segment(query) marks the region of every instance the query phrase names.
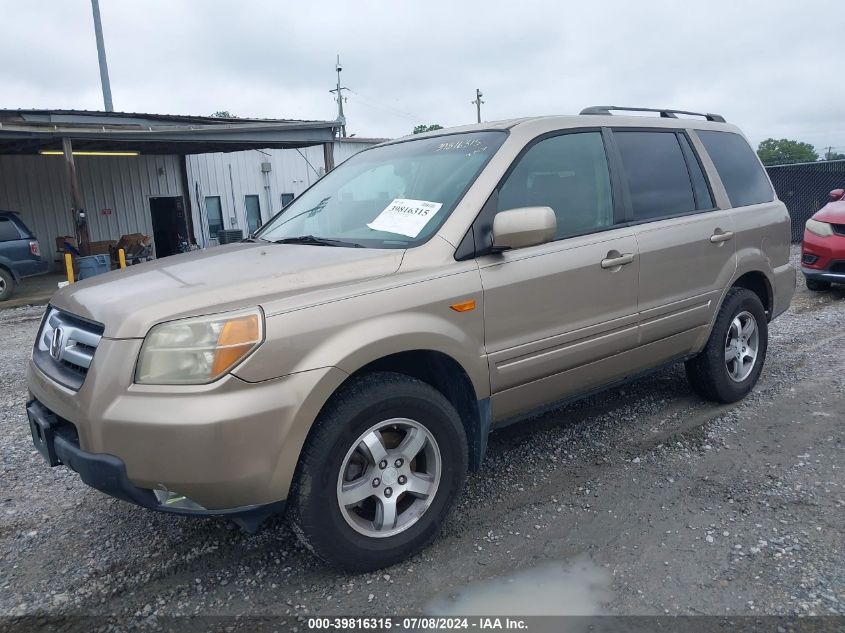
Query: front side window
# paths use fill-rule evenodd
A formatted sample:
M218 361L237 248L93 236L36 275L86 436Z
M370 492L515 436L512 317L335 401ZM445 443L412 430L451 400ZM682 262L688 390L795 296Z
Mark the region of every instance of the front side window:
M257 234L258 238L269 241L292 240L307 237L341 246L362 246L374 248L408 248L422 243L434 234L507 136L506 132L484 131L418 139L378 147L361 152L348 159L288 205Z
M773 191L765 172L754 152L744 138L738 134L730 132L698 130L697 134L704 145L714 164L727 193L732 207L738 207L769 202L774 199Z
M524 154L499 190L498 211L522 207L548 206L554 211L557 221L557 238L586 233L613 225L613 208L609 172L601 133L597 131L564 134L545 139L536 143Z
M620 153L625 177L630 195L634 221L643 221L672 216L712 207L709 199L703 199L697 204L692 177L688 169L678 136L674 132L650 131L634 131L614 130L614 138Z

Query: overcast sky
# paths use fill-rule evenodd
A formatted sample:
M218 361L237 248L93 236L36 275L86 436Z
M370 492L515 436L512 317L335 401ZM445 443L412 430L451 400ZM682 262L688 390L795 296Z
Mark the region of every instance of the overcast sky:
M670 2L604 0L598 3L518 0L512 3L447 1L318 2L159 0L100 0L115 110L206 115L221 109L243 117L333 119L337 111L332 95L335 55L340 52L347 95L348 132L363 136L394 137L409 133L416 123L437 123L447 126L475 121L474 88L484 91L483 119L490 120L531 115L575 113L590 104L627 104L718 112L744 129L754 144L767 137L788 137L812 143L820 153L830 144L845 153L845 37L841 24L842 0L802 0ZM103 109L90 0L25 2L0 0L0 108Z

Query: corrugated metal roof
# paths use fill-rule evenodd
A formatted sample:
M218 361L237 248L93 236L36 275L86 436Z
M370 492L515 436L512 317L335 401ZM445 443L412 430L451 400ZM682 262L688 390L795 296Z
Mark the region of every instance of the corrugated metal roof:
M221 124L256 123L273 123L284 124L288 123L333 126L338 124L334 121L305 120L295 119L220 117L193 115L184 115L130 112L110 112L94 110L56 109L19 109L0 109L0 120L16 120L31 122L36 122L49 117L51 123L66 123L68 117L73 118L78 117L87 119L94 118L100 119L105 118L131 120L144 119L152 121L169 122L183 125L188 124L210 125Z
M182 154L240 150L271 147L290 148L333 142L337 121L314 121L283 119L243 119L137 113L72 110L0 110L0 154L32 154L46 149L55 150L61 148L61 138L71 138L75 150L109 151L128 147L149 154Z

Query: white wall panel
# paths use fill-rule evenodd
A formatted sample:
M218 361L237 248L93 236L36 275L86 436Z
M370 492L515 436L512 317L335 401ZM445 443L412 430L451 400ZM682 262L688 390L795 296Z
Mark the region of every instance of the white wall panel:
M152 236L149 197L182 195L179 156L163 156L143 155L136 157L75 157L78 178L88 219L90 240L117 240L123 234L139 232ZM17 211L41 242L43 256L54 259L55 238L61 235L74 235L69 186L62 157L0 155L0 208ZM102 215L102 209L112 209L111 215Z

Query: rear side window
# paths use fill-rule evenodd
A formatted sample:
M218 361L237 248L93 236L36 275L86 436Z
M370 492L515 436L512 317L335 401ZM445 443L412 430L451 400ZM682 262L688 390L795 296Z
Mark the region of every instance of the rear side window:
M7 218L0 218L0 242L17 240L21 239L21 236L14 222Z
M764 171L753 150L742 136L729 132L698 130L697 134L703 143L717 170L728 195L732 208L768 202L774 199L773 190Z
M696 161L694 167L699 173L698 196L693 187L694 178L688 169L679 137L673 132L614 130L614 137L621 156L625 176L630 194L633 218L636 222L681 214L713 207L708 192L705 197L706 186Z
M557 221L557 238L591 232L612 225L614 220L609 171L601 133L592 131L565 134L548 138L538 142L527 150L499 190L498 211L531 206L548 206L554 211Z

